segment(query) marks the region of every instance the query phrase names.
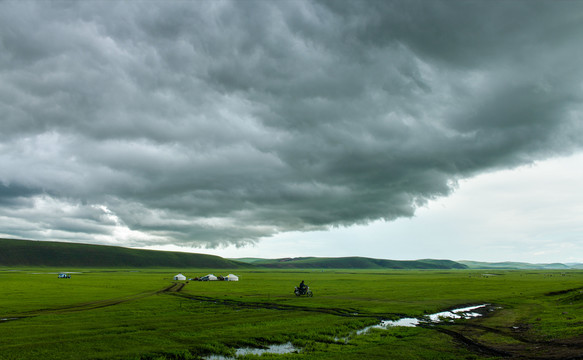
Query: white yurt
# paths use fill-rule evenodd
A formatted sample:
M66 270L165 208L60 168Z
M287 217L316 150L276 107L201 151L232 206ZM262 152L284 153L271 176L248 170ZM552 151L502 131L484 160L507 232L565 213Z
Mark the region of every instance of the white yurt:
M182 274L178 274L174 276L174 280L186 280L186 277Z
M215 281L219 279L214 275L212 274L209 274L205 277L208 277L209 282L210 281Z
M233 274L230 274L225 277L225 281L239 281L239 277Z

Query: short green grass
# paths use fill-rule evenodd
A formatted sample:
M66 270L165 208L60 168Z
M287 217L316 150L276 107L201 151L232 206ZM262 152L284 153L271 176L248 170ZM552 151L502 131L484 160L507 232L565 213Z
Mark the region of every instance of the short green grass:
M131 270L73 269L72 279L57 279L56 273L62 269L0 269L0 318L23 317L18 320L0 322L0 359L196 359L212 353L230 355L238 347L290 342L302 349L302 354L264 355L265 358L337 359L459 359L485 359L491 357L468 350L446 334L427 328L395 328L359 336L354 335L355 330L377 322L377 317L418 316L466 304L492 303L503 307L493 315L479 321L486 326L501 329L501 333L475 334L475 338L487 344L514 343L514 339L502 335L518 324L528 324L526 336L536 339L549 340L583 337L583 303L578 288L583 289L583 271L496 271L496 275L483 276L483 272L463 270L442 271L348 270L230 270L182 269L169 270L149 269ZM240 282L190 282L178 293L156 293L173 283L172 276L179 272L191 277L212 273L225 275L232 272L240 276ZM293 288L303 279L315 293L313 298L293 296ZM359 316L342 316L326 313L326 309L340 309Z

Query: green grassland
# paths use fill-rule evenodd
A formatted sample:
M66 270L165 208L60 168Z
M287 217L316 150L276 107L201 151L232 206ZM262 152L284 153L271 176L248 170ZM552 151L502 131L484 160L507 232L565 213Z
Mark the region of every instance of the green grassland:
M63 268L16 268L0 267L0 320L0 334L0 359L201 359L213 354L234 355L234 348L292 342L301 352L279 355L264 355L263 358L302 359L495 359L509 356L546 359L578 358L583 354L583 271L519 271L497 270L494 275L472 270L349 270L167 269L105 269L67 268L73 272L71 279L57 279L56 273ZM356 335L355 330L377 323L379 319L394 319L402 316L417 317L462 305L491 303L499 308L482 318L424 327L374 330L364 335ZM190 278L211 273L225 275L232 272L240 276L240 282L174 282L171 277L180 271ZM303 279L316 294L311 298L294 296L292 288Z

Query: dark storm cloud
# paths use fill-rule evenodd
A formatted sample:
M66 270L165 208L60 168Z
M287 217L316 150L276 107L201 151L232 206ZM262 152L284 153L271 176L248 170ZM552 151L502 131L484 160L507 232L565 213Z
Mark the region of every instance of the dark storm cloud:
M303 1L123 2L65 2L25 1L0 3L0 190L2 233L15 236L133 244L241 244L280 232L318 229L413 215L416 208L432 198L449 195L461 178L571 152L581 148L581 121L583 5L577 2L529 1L431 1Z

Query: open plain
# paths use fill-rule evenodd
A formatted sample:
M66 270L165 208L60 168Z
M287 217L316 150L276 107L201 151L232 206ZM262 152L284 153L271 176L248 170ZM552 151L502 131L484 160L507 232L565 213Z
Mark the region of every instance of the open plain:
M498 271L486 274L475 270L423 271L407 270L232 270L241 277L239 282L213 281L173 281L173 274L181 272L190 277L231 272L204 269L176 270L160 269L120 270L104 269L67 269L72 275L70 279L58 279L56 274L64 269L38 268L3 268L0 272L0 359L205 359L215 355L234 356L237 348L265 348L274 344L292 343L294 351L284 354L263 354L271 358L334 359L390 358L409 359L496 359L500 358L563 359L583 358L583 271ZM357 331L385 319L408 317L421 318L425 315L461 306L490 303L484 317L410 327L391 327L386 330L371 330L358 336ZM294 296L292 288L303 279L315 293L312 298ZM260 355L247 354L246 359Z

